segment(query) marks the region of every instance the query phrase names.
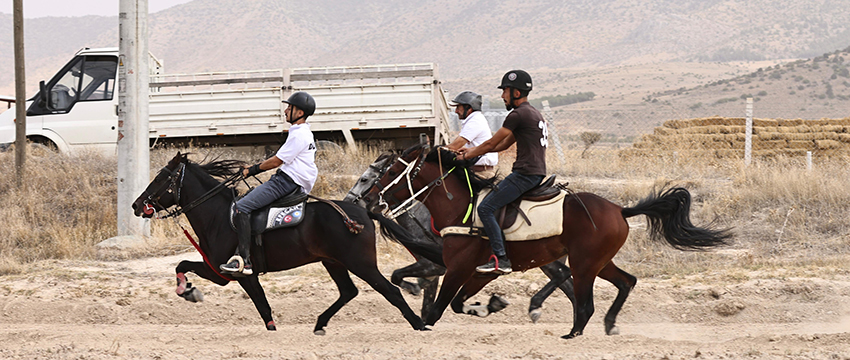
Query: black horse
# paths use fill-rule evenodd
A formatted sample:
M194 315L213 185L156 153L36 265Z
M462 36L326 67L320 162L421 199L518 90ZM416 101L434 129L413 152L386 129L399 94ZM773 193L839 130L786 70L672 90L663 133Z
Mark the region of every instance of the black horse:
M429 312L436 298L439 277L445 274L446 268L429 260L425 257L412 253L417 262L392 272L391 282L414 295L419 295L421 290L423 297L421 311L423 318ZM551 280L531 298L528 313L531 320L536 323L542 315L542 304L555 289L560 288L572 303L575 299L570 269L565 265L566 257L540 267L541 271ZM411 234L414 239L426 245L438 245L442 250L443 240L433 228L431 222L431 215L427 208L419 202L414 202L410 209L394 219ZM382 154L371 164L349 191L344 200L364 206L369 205L362 199L371 190L393 163L395 155L389 152ZM478 304L464 305L463 313L484 317L501 310L508 305L507 300L492 294L487 304ZM417 283L405 281L409 276L418 278Z
M320 261L339 288L340 296L330 307L319 316L313 332L318 335L324 335L327 322L343 306L357 295L358 291L350 277L349 271L365 281L397 308L415 330L425 330L424 323L410 308L398 290L379 271L376 264L375 220L379 221L382 231L388 238L410 246L411 251L430 256L439 261L439 249L430 249L411 240L403 228L383 216L367 212L364 208L346 202L333 202L364 228L357 234L350 232L345 225L343 216L329 204L322 202L308 202L304 210L304 220L300 225L268 231L263 236L263 247L252 242L252 253L256 254L255 272L253 276L235 278L219 273L216 268L232 255L237 245L237 233L230 227L229 210L234 197L234 189L225 186L214 177L238 178L242 162L229 160L212 162L203 165L192 162L179 153L165 166L132 205L136 216L152 217L156 211L165 210L176 205L179 211L184 213L199 238L199 248L205 262L182 261L177 267L177 294L191 301L198 299L199 291L187 283L186 272L192 272L219 285L225 285L232 281L238 281L254 303L268 330L276 330L271 311L257 274L289 269ZM266 261L257 261L261 256Z

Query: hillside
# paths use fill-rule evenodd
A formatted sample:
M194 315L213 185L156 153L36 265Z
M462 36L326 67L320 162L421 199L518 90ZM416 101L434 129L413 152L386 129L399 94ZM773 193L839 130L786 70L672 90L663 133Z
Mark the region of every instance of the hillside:
M506 69L525 68L535 76L535 96L595 92L594 101L556 108L557 118L569 132L589 130L615 133L625 137L645 132L669 119L711 116L741 116L742 102L728 100L750 92L759 98L756 106L758 117L842 117L842 82L832 84L833 99L816 98L827 93L821 80L833 75L829 66L801 69L806 91L792 90L788 78L754 77L748 85L731 79L762 69L767 74L777 64L817 57L850 46L850 3L825 0L805 2L759 0L747 2L741 0L574 1L541 0L515 8L509 3L485 3L469 0L424 2L376 0L355 3L340 0L290 1L258 0L254 1L210 0L185 3L149 16L150 51L165 61L168 73L305 66L416 62L436 62L449 93L472 89L498 100L494 85ZM117 46L117 17L90 16L81 18L59 17L28 19L25 24L28 87L33 94L39 80L48 78L81 47ZM0 40L0 94L13 94L12 15L0 13Z

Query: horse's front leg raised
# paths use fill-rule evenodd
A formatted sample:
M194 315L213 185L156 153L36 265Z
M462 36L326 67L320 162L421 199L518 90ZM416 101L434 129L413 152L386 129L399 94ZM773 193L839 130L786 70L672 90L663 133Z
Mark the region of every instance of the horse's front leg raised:
M230 282L222 278L203 262L195 262L184 260L179 263L175 270L177 282L176 294L188 301L195 302L203 301L203 295L201 291L195 287L187 280L186 273L193 272L201 277L223 286Z

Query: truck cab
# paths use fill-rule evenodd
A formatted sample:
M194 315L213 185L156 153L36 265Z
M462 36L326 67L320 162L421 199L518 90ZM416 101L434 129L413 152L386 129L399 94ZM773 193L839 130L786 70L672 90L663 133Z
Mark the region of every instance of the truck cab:
M118 97L115 91L118 67L118 48L89 49L81 50L49 80L40 82L38 93L27 101L27 128L26 132L28 140L67 153L73 148L93 148L108 153L114 153L116 148L117 132L117 117ZM8 147L15 139L15 111L10 109L0 115L0 147Z

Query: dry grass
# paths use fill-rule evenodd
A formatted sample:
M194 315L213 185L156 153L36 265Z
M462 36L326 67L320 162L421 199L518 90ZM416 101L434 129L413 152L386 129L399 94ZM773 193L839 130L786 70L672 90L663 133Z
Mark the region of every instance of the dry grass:
M592 149L582 156L582 150L567 150L561 159L555 150L549 152L549 170L576 190L593 192L624 206L632 205L649 194L652 188L669 184L686 186L693 194L692 216L696 224L714 223L718 226L734 228L735 237L729 249L704 253L685 253L648 239L640 218L630 219L633 229L630 238L615 260L621 267L638 276L684 277L693 274L716 274L718 281L746 281L753 272L774 276L839 271L850 255L850 205L850 192L844 181L850 176L845 157L816 158L814 169L809 172L801 158L777 157L757 160L747 169L740 160L709 157L621 157L617 151ZM0 153L0 216L5 220L0 229L0 275L19 272L21 264L42 259L85 259L99 256L93 245L116 234L115 224L116 158L89 153L72 156L39 156L28 159L25 191L14 188L14 153ZM326 150L317 158L320 174L313 195L333 199L341 199L363 171L381 152L374 148L361 148L358 155ZM106 256L110 258L155 256L192 250L179 227L170 221L152 221L152 238L147 245L130 253ZM263 158L262 153L222 149L189 149L195 161L235 158L253 162ZM397 246L381 242L382 261L407 262L408 254ZM155 150L151 154L151 177L177 152L172 150ZM513 158L508 154L501 157L501 174L507 173Z

